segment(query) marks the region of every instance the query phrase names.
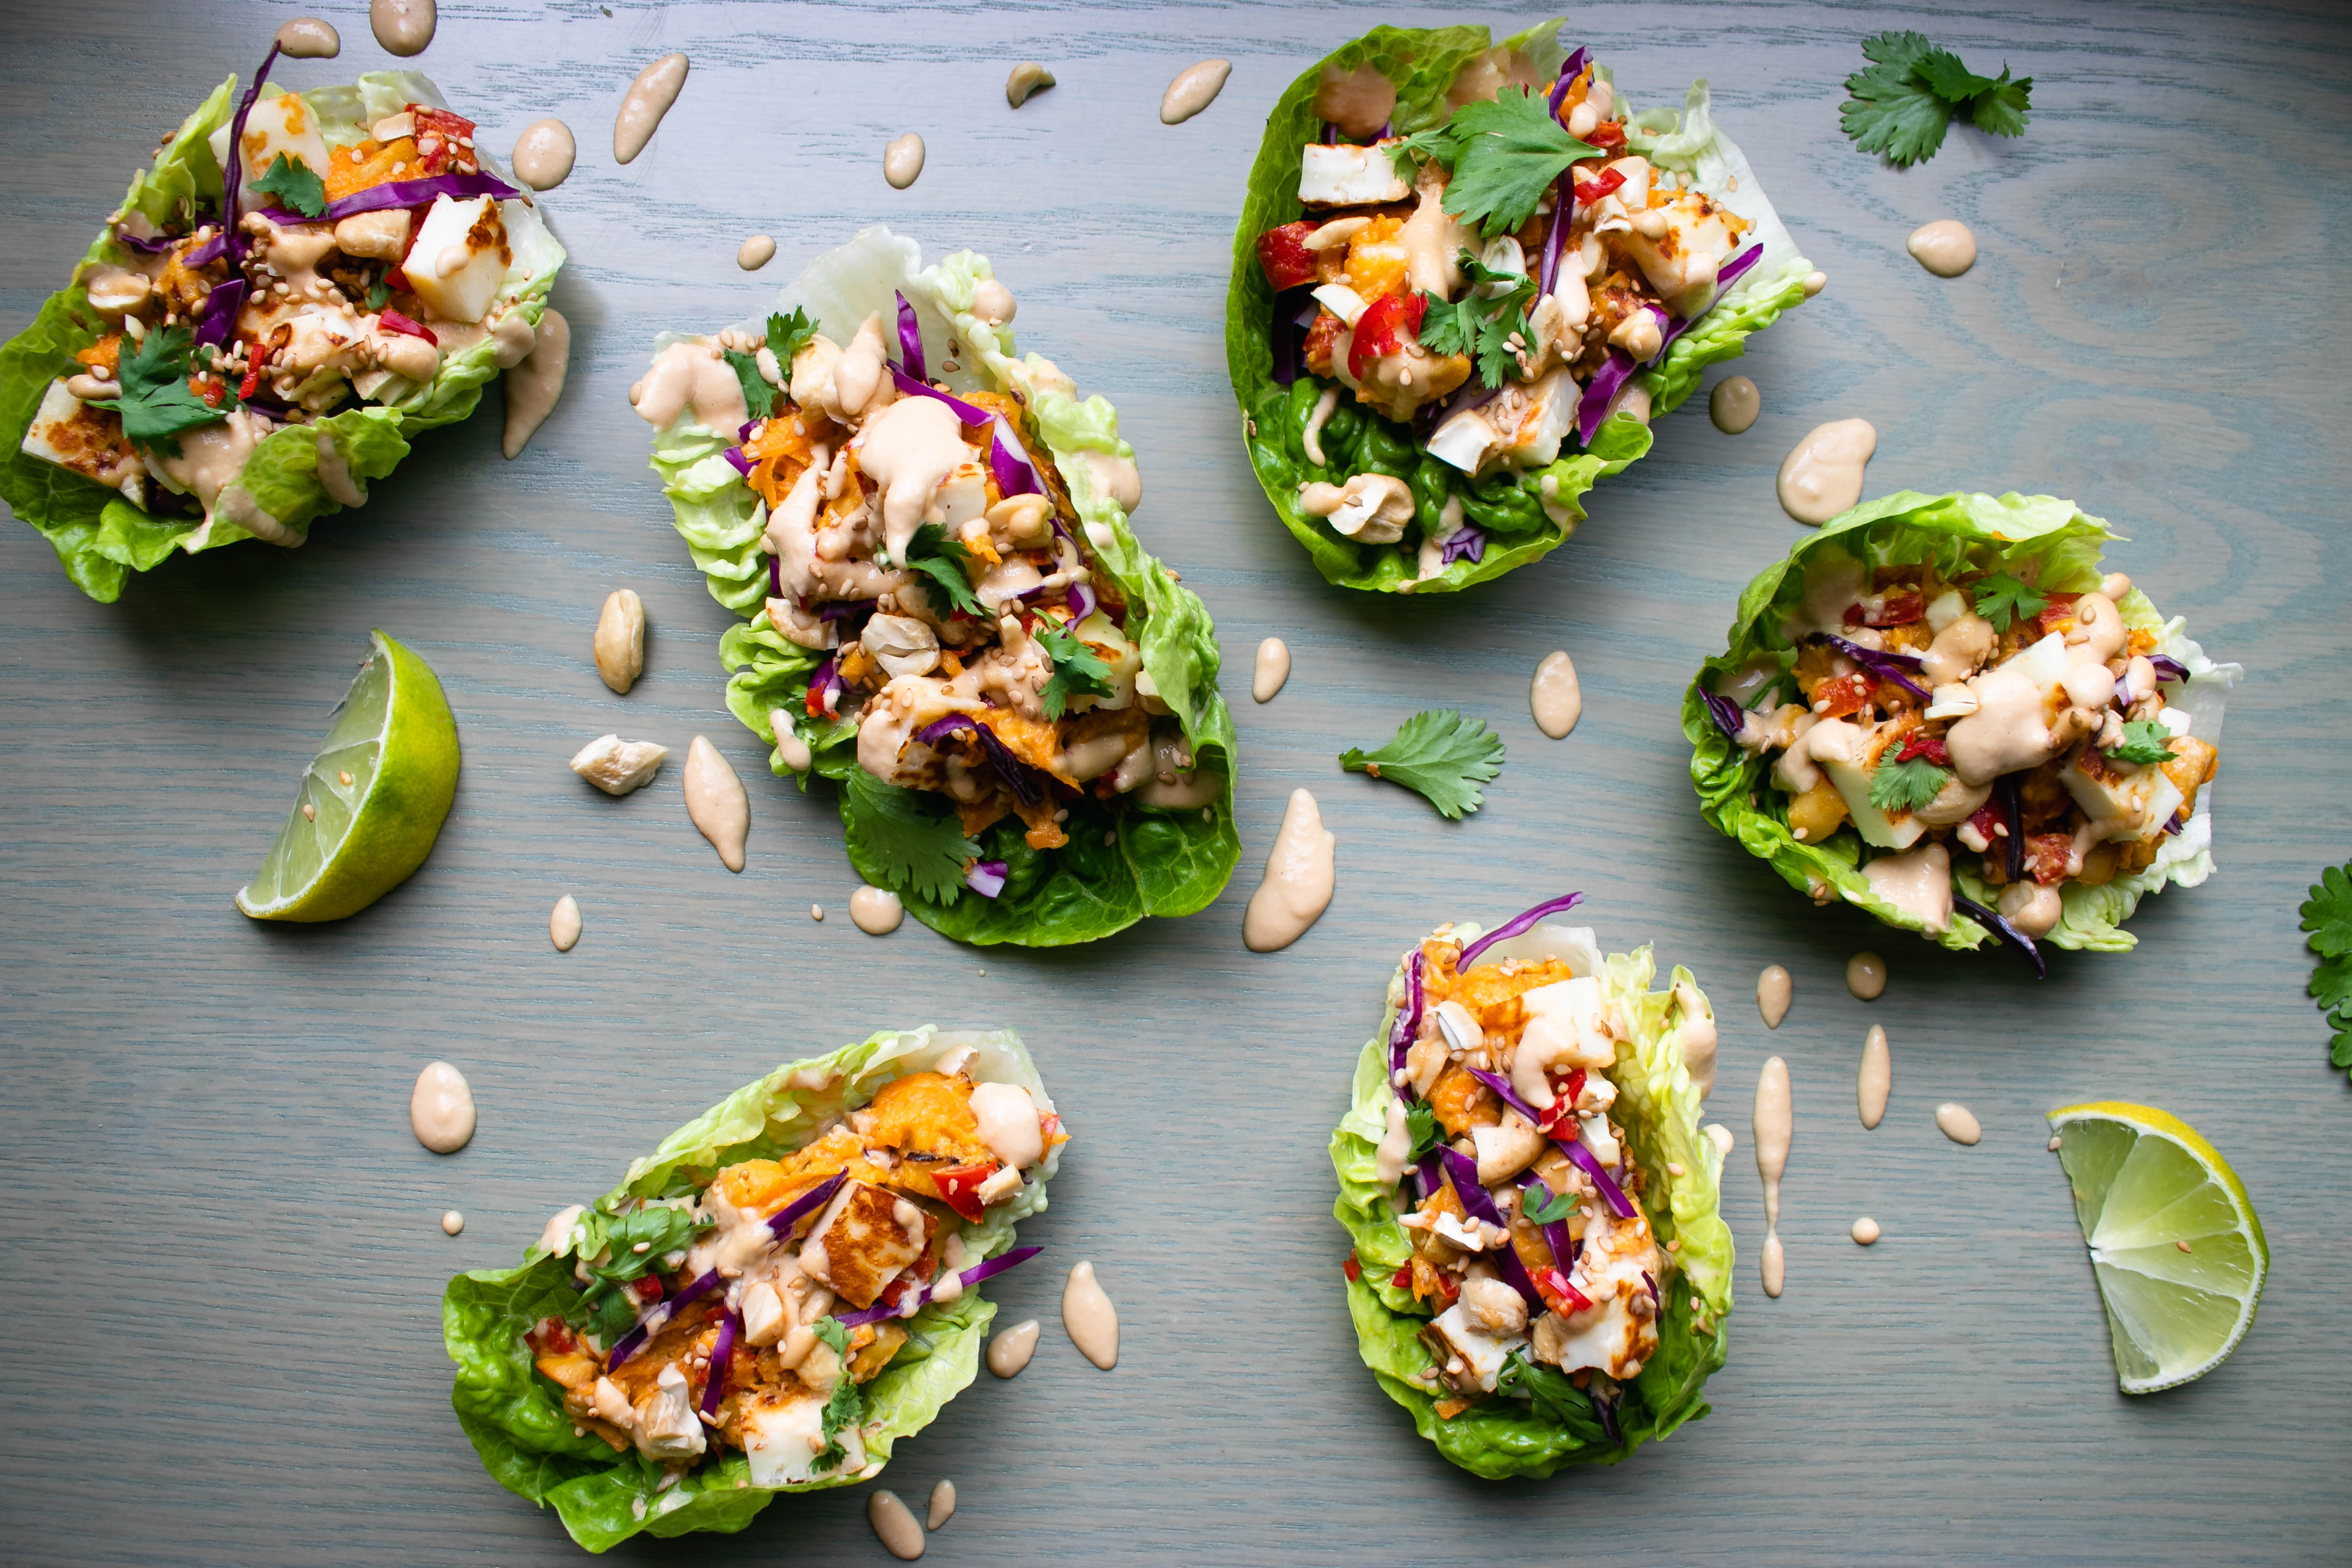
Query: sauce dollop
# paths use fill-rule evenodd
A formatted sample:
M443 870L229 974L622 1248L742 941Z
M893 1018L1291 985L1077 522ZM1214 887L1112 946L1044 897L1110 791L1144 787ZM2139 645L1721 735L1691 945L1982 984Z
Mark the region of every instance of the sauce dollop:
M421 1069L413 1089L410 1110L412 1130L421 1145L436 1153L453 1153L467 1145L477 1128L477 1110L468 1084L460 1071L448 1062L436 1060Z
M1263 881L1248 901L1244 922L1244 944L1251 952L1276 952L1300 939L1328 908L1335 887L1335 836L1323 827L1316 799L1303 788L1292 792L1275 843L1269 852Z

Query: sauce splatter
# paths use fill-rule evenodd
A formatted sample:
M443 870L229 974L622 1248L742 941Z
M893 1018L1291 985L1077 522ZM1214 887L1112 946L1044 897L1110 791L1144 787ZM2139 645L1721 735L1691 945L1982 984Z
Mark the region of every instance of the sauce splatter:
M634 80L616 115L614 130L614 151L617 162L625 165L641 153L677 97L689 73L689 60L684 53L672 53L661 57L643 68Z

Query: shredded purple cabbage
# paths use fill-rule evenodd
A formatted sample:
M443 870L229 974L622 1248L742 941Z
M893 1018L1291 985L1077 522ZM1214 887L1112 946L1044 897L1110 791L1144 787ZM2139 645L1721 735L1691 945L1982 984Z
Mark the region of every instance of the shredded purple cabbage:
M772 1236L780 1239L788 1238L793 1228L801 1218L816 1210L832 1198L845 1179L845 1173L837 1173L814 1186L765 1222Z
M1580 903L1583 898L1580 890L1545 901L1507 921L1501 926L1483 935L1464 951L1455 966L1456 973L1466 973L1480 955L1496 943L1525 932L1548 915L1562 912Z
M698 1407L705 1415L713 1415L724 1394L726 1376L735 1342L741 1326L740 1313L730 1307L724 1315L710 1354L705 1390Z
M881 1303L863 1310L840 1316L837 1321L845 1328L855 1328L887 1319L911 1317L932 1300L932 1286L927 1285L903 1298L898 1307ZM1037 1255L1043 1249L1034 1246L1014 1249L961 1271L957 1277L967 1289Z
M1612 402L1638 367L1624 351L1612 348L1608 359L1594 375L1580 401L1577 416L1577 428L1580 444L1589 447Z
M1933 700L1928 689L1908 678L1906 671L1919 671L1923 662L1917 655L1871 649L1835 634L1815 633L1811 640L1833 647L1880 679L1899 686L1924 702Z
M1406 963L1406 1005L1400 1009L1391 1031L1389 1042L1392 1086L1396 1075L1404 1071L1408 1050L1418 1035L1424 1005L1423 976L1424 959L1421 947L1417 943ZM1399 1088L1399 1099L1410 1097L1411 1087L1408 1083Z
M768 559L768 573L772 596L778 597L783 596L783 588L781 581L780 558L771 554Z
M837 699L845 689L845 682L838 672L836 656L829 655L812 675L808 690L816 699L819 709L827 713L837 713Z
M1598 1157L1580 1138L1571 1140L1555 1139L1555 1144L1593 1181L1601 1196L1619 1218L1632 1218L1636 1211Z
M2023 840L2020 781L2017 773L2003 774L1995 781L1995 789L2007 819L2006 880L2013 882L2021 879L2023 864Z
M256 106L268 72L281 51L275 41L256 73L233 118L228 139L228 163L223 173L224 193L222 236L225 252L233 268L240 268L246 245L237 226L241 214L244 180L242 167L242 135L251 110Z
M1573 223L1574 203L1572 176L1563 175L1554 185L1555 211L1542 248L1538 273L1540 295L1549 295L1553 291L1563 238Z
M923 382L893 366L891 372L894 382L902 395L932 397L948 404L957 414L961 422L966 426L990 426L996 416L973 405Z
M1564 1217L1539 1226L1554 1258L1556 1266L1564 1278L1571 1272L1580 1247L1569 1235ZM1530 1206L1528 1194L1530 1191L1536 1195L1532 1206L1538 1209L1548 1205L1555 1196L1546 1184L1530 1171L1521 1177L1521 1211L1524 1215Z
M1444 1173L1453 1185L1468 1217L1502 1226L1503 1217L1485 1188L1477 1180L1475 1161L1451 1147L1441 1145L1435 1152Z
M1952 896L1954 907L1986 927L1998 939L2018 949L2035 966L2038 976L2047 979L2046 964L2034 941L2021 931L1995 910L1965 897L1955 890Z
M917 732L916 739L929 744L960 730L971 730L1004 783L1023 804L1034 805L1044 795L1029 767L1019 760L988 726L965 714L953 714L928 725Z
M2190 671L2183 662L2169 656L2158 654L2147 656L2156 670L2159 680L2175 683L2186 683L2190 678Z
M850 619L872 612L877 608L878 601L873 598L855 601L838 601L826 603L819 607L816 613L820 620L832 621Z
M196 324L193 341L196 344L225 348L232 337L250 287L247 280L240 274L213 288L205 299L202 314Z
M1728 290L1729 287L1754 267L1760 258L1762 248L1760 242L1737 254L1725 263L1719 270L1715 292L1707 306L1692 318L1673 320L1663 335L1660 351L1661 356L1672 343L1708 313Z
M2167 835L2177 836L2185 828L2185 818L2182 811L2177 807L2161 831Z
M1496 1073L1485 1069L1470 1068L1472 1076L1492 1091L1509 1108L1527 1119L1532 1124L1540 1126L1544 1117L1520 1098L1508 1079Z
M926 361L915 310L902 291L894 291L897 303L897 322L903 368L908 375L919 381L927 380Z
M151 255L162 254L179 242L171 236L158 236L151 238L134 236L117 228L113 232L111 237L115 242L131 249Z
M976 862L965 871L965 884L982 897L993 900L1001 895L1008 879L1009 868L1007 862L1000 860Z
M1709 710L1717 728L1736 744L1745 725L1746 710L1729 698L1710 690L1702 685L1699 691Z
M606 1361L606 1371L615 1369L635 1352L654 1331L674 1319L677 1311L721 1285L722 1279L715 1268L697 1278L676 1295L658 1304L656 1311L647 1313L640 1323L616 1342Z
M1004 497L1045 493L1041 477L1027 458L1017 436L1004 416L999 416L994 419L991 455L992 467L1001 492Z
M280 226L333 221L373 211L425 205L446 195L456 201L488 195L503 201L521 195L518 190L488 173L441 174L415 180L393 182L373 186L329 204L322 219L278 208L263 209L261 216Z
M1567 92L1590 61L1590 51L1580 45L1566 58L1549 98L1549 106L1552 114L1556 117Z
M755 466L751 459L747 457L740 447L728 447L721 454L745 478L751 475Z
M1441 565L1448 566L1465 557L1475 564L1482 561L1487 540L1486 532L1475 524L1465 524L1446 538L1440 547Z
M1320 307L1311 297L1311 285L1303 285L1273 297L1270 345L1273 376L1279 385L1290 386L1304 371L1304 330L1310 325ZM1288 301L1296 299L1304 300L1303 308L1297 308Z
M183 258L183 265L192 269L209 264L221 258L227 247L224 231L216 231L212 237L203 242L188 252Z

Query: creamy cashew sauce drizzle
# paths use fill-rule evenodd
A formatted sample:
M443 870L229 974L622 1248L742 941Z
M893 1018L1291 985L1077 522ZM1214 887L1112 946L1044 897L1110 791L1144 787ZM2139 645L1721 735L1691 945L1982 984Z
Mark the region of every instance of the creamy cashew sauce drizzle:
M886 1549L901 1561L921 1558L927 1546L923 1528L900 1499L892 1491L879 1489L869 1496L867 1510L870 1525Z
M569 952L575 946L583 932L583 919L574 896L566 894L558 900L551 912L550 933L553 946L560 952Z
M407 58L421 53L433 40L436 20L436 0L370 0L371 29L381 47L396 57Z
M332 25L320 18L305 16L292 19L282 25L276 34L274 42L282 54L293 58L332 58L340 54L340 37Z
M1039 1340L1040 1322L1032 1318L1002 1331L992 1337L987 1348L986 1360L990 1373L1001 1379L1009 1379L1016 1375L1029 1364Z
M550 190L562 184L574 169L577 151L575 138L567 124L560 119L550 117L532 121L518 137L510 159L518 180L537 191Z
M1291 794L1260 885L1249 900L1244 921L1244 944L1251 952L1276 952L1297 941L1327 910L1335 887L1335 836L1324 828L1316 799L1303 787Z
M1850 1232L1852 1238L1856 1244L1865 1247L1873 1245L1881 1237L1882 1231L1878 1222L1868 1216L1863 1216L1854 1221Z
M1733 375L1718 383L1709 396L1709 416L1717 428L1727 434L1742 434L1753 426L1760 412L1760 395L1754 381L1743 375Z
M1775 1056L1764 1065L1758 1082L1753 1116L1756 1163L1763 1185L1768 1232L1760 1260L1761 1284L1768 1297L1778 1298L1783 1290L1785 1261L1782 1245L1777 1234L1780 1184L1793 1134L1790 1082L1784 1060Z
M1765 968L1759 975L1756 992L1759 1014L1769 1028L1777 1029L1787 1015L1791 1001L1792 978L1789 971L1781 965L1774 964Z
M423 1146L437 1153L452 1153L465 1147L476 1131L477 1111L470 1088L461 1072L449 1063L436 1060L421 1069L412 1092L410 1114L413 1133Z
M1231 62L1222 58L1202 60L1179 72L1164 92L1160 112L1162 124L1172 125L1183 122L1206 109L1216 99L1231 72Z
M616 161L624 165L631 162L644 150L679 93L689 71L689 60L684 53L671 53L661 57L643 68L635 77L618 110L614 126L614 149Z
M956 1509L957 1498L955 1486L951 1479L943 1478L936 1483L930 1496L926 1521L927 1529L936 1531L950 1520Z
M1544 657L1535 670L1530 685L1530 709L1535 722L1541 732L1554 741L1565 738L1580 721L1581 710L1580 684L1570 658L1565 651L1557 650Z
M922 172L926 156L925 143L919 134L908 132L894 139L886 145L883 165L886 180L894 189L906 189L913 184Z
M1941 278L1955 278L1969 270L1978 257L1978 246L1971 230L1956 219L1947 219L1930 223L1912 232L1906 239L1906 250L1927 271Z
M876 936L887 935L898 930L904 918L903 901L895 891L862 885L851 897L849 904L852 920L862 931Z
M1776 491L1782 509L1796 521L1817 526L1852 509L1860 500L1865 465L1875 449L1876 431L1866 420L1853 418L1822 424L1808 433L1784 460L1777 478Z
M1118 1351L1118 1323L1115 1307L1097 1281L1092 1262L1082 1260L1071 1269L1062 1296L1061 1308L1065 1328L1075 1345L1097 1367L1108 1371L1117 1364Z
M1846 969L1845 981L1850 993L1859 1000L1873 1001L1884 993L1888 974L1884 959L1874 952L1864 951L1852 955Z
M568 375L570 332L567 320L551 305L544 308L528 353L504 374L506 413L501 451L508 460L518 457L560 401Z
M1938 1106L1935 1113L1935 1124L1948 1139L1957 1143L1971 1146L1979 1142L1982 1135L1980 1124L1973 1113L1966 1107L1956 1102L1945 1102Z
M1857 1079L1857 1106L1860 1121L1866 1130L1875 1130L1885 1115L1891 1089L1891 1058L1888 1038L1883 1026L1873 1026L1866 1037Z
M795 772L805 773L813 764L813 754L807 742L798 734L793 715L786 709L777 709L770 713L777 752L785 764Z
M691 741L683 775L683 787L688 817L717 851L729 870L739 873L744 868L749 821L748 797L741 781L725 757L701 734Z
M1281 690L1291 672L1291 656L1286 643L1277 637L1263 639L1256 651L1253 670L1252 693L1254 700L1261 704L1268 701Z
M739 247L736 258L739 268L747 271L755 271L765 266L775 256L777 246L772 237L763 234L756 234L744 239Z

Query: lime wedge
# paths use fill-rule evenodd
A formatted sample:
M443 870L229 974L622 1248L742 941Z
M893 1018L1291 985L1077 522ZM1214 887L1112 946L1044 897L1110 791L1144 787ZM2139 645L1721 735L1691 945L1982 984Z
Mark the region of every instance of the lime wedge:
M2221 1155L2192 1129L2164 1110L2124 1102L2095 1102L2055 1110L2048 1115L2107 1313L2119 1385L2127 1394L2155 1392L2195 1380L2225 1360L2251 1328L2270 1264L2261 1222L2243 1186Z
M341 701L324 743L302 777L294 809L249 883L236 895L239 910L257 920L313 921L339 920L367 907L410 876L429 854L454 797L460 756L456 726L439 681L425 662L379 630L372 633L372 651Z

